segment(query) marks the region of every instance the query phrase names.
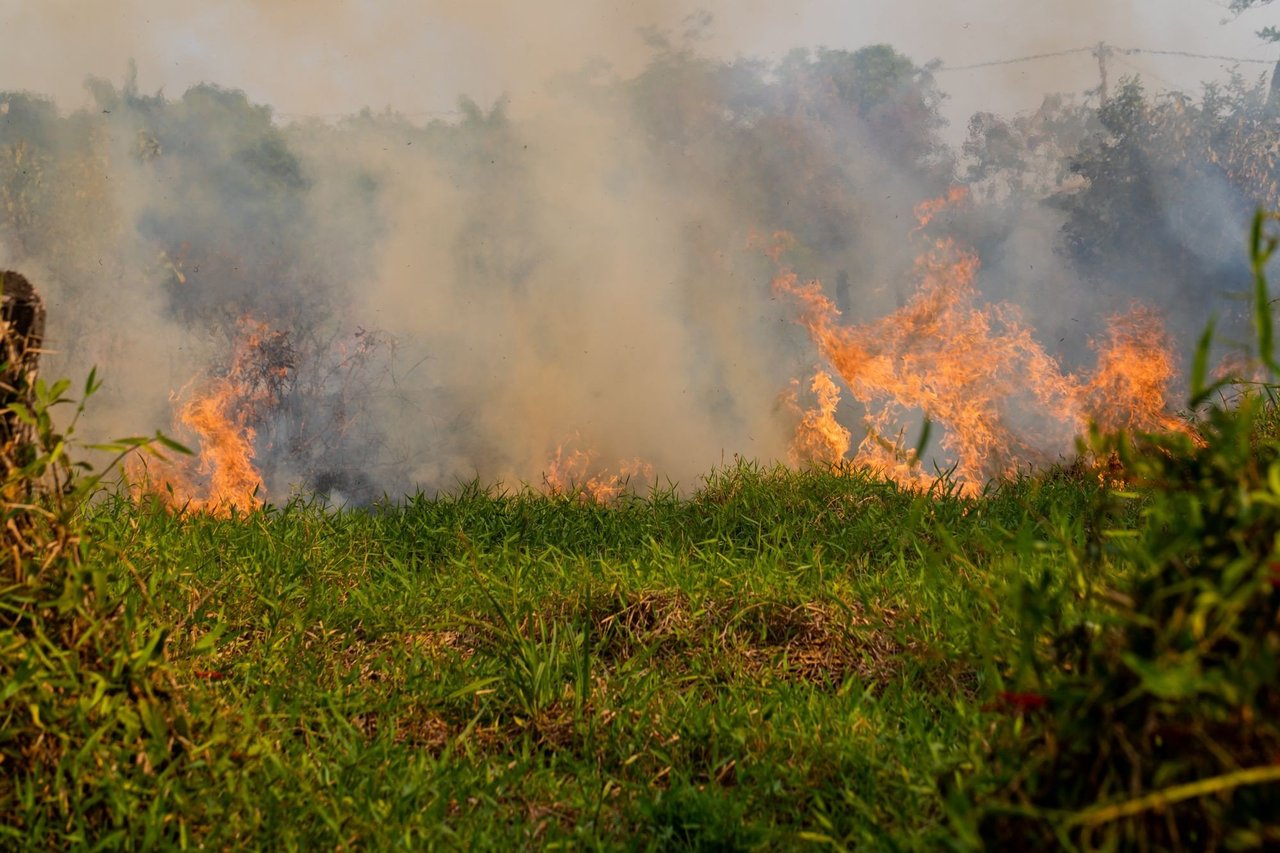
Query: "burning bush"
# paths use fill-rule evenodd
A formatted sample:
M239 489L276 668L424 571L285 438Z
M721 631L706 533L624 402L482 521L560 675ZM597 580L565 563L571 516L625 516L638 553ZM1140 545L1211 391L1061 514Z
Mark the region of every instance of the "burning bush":
M900 429L906 415L916 410L942 428L941 447L961 488L974 494L990 479L1009 478L1061 455L1094 422L1106 429L1158 430L1187 433L1186 423L1168 412L1167 398L1175 372L1161 318L1152 310L1138 305L1109 319L1106 334L1093 343L1098 365L1089 377L1072 373L1046 351L1012 305L983 303L975 282L980 266L977 254L952 238L927 241L916 263L917 290L898 310L869 323L847 324L819 281L802 282L793 271L783 268L773 282L774 291L792 298L815 346L864 408L865 435L852 461L904 484L927 487L937 480L918 468L923 446L912 451L903 446ZM792 456L831 462L841 460L849 446L848 435L833 418L840 392L825 372L813 380L818 406L799 418ZM939 212L967 202L968 192L956 187L946 196L920 204L916 211L920 233ZM791 240L781 234L777 246L768 251L776 262Z

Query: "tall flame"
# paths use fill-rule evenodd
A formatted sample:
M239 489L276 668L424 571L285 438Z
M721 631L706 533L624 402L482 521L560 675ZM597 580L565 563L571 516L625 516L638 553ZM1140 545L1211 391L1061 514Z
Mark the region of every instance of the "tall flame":
M784 403L798 416L798 422L789 450L789 459L792 465L818 464L833 465L845 458L851 446L851 432L837 421L835 414L840 400L840 390L828 372L820 370L814 374L809 387L816 400L816 405L807 411L802 409L798 402L799 380L792 380L792 387L786 395Z
M973 491L988 479L1014 476L1021 468L1044 461L1044 452L1022 437L1029 431L1013 426L1015 414L1028 409L1039 414L1040 431L1068 431L1067 439L1082 433L1092 421L1106 429L1187 430L1166 408L1166 393L1175 373L1163 327L1155 313L1140 307L1109 320L1107 336L1093 344L1098 353L1098 369L1086 380L1068 372L1038 344L1013 306L981 303L974 283L980 266L978 256L952 239L938 239L916 260L917 289L905 305L882 319L859 325L843 325L841 314L817 281L802 282L793 270L782 268L773 282L774 291L792 297L799 306L799 317L822 355L865 409L866 435L852 459L906 485L923 486L935 480L919 471L893 431L912 410L922 412L944 429L940 444L955 462L954 475L964 490ZM793 447L811 448L815 426L831 419L831 391L823 391L817 408L802 418ZM926 202L917 207L918 231L947 206L965 201L964 189L954 189L944 198ZM777 261L790 238L777 234L769 254ZM807 457L824 460L834 445L825 445Z
M231 364L225 375L207 377L188 386L187 399L178 407L175 417L175 432L195 437L198 452L194 459L171 459L131 472L139 490L153 494L175 509L226 516L233 510L246 512L261 506L267 494L263 479L254 462L254 441L256 434L251 422L278 401L279 392L292 367L286 337L254 319L240 319Z

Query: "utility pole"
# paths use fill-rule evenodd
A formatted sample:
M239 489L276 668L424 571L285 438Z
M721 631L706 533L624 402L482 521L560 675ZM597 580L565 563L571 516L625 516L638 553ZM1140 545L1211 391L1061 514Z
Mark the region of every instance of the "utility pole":
M1093 55L1097 58L1099 67L1100 77L1100 106L1105 108L1109 101L1107 59L1112 55L1112 48L1104 42L1100 41L1093 51Z
M1269 96L1266 105L1266 114L1272 118L1280 118L1280 61L1278 61L1274 68L1270 84Z

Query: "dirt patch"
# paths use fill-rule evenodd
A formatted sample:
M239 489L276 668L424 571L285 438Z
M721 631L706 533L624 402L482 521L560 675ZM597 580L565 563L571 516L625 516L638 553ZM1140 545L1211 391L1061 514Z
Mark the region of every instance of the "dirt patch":
M829 602L788 603L769 600L718 600L695 604L681 593L648 592L616 602L617 606L594 620L599 641L597 653L604 661L622 661L644 652L675 668L683 657L710 654L751 674L769 673L792 680L835 686L852 677L882 685L897 675L904 656L912 653L895 638L900 615L890 608L881 608L872 616L861 603Z
M740 656L748 671L790 680L837 687L853 676L870 684L883 685L898 675L904 656L910 653L894 637L895 612L882 611L872 620L861 605L845 605L835 608L828 604L816 602L793 606L773 604L762 607L757 620L745 620L726 626L723 636L724 651Z

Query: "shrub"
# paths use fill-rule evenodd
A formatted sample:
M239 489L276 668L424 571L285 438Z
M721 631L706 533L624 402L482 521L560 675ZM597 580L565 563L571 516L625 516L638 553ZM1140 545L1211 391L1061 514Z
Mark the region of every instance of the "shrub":
M173 694L164 655L165 630L123 604L122 583L140 583L123 560L85 560L90 548L99 548L82 510L114 462L98 474L72 459L75 425L85 406L68 398L69 382L44 383L30 370L6 370L6 405L0 412L6 426L0 454L4 475L0 505L0 702L0 847L38 841L54 846L94 839L105 843L126 838L138 804L124 795L131 777L153 776L180 753L190 734L188 721ZM182 449L158 435L153 439L130 439L98 447L117 456L162 445ZM76 414L63 432L54 427L54 410L70 407ZM99 387L92 372L84 388L85 400Z
M1280 445L1272 384L1249 384L1230 402L1204 381L1211 328L1200 341L1193 378L1193 407L1209 402L1199 421L1199 440L1183 435L1092 435L1090 448L1099 458L1116 460L1127 485L1099 492L1079 543L1044 546L1072 550L1061 563L1081 567L1076 578L1047 577L1023 590L1022 663L1014 669L1015 689L1002 693L998 704L1005 714L988 740L986 790L976 774L959 780L969 791L951 796L953 826L971 843L1151 849L1215 849L1280 843ZM1279 373L1272 355L1270 304L1263 269L1277 246L1260 214L1255 224L1252 254L1257 286L1255 319L1260 363L1273 381ZM1140 522L1128 524L1138 503Z

